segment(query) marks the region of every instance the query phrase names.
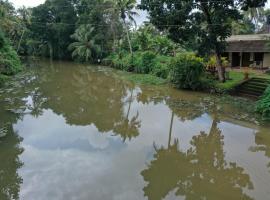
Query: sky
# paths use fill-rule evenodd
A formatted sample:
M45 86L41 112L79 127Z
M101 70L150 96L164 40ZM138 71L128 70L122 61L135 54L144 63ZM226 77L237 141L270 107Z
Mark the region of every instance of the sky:
M18 8L22 6L30 7L34 7L45 2L45 0L8 0L13 3L16 8Z
M10 0L10 2L12 2L16 8L18 8L22 6L30 7L34 7L45 2L45 0ZM147 13L143 11L138 11L139 15L139 17L136 17L137 24L139 25L143 23L143 21L145 21L147 17ZM270 8L270 0L268 0L266 7ZM140 0L136 0L138 1Z
M45 0L10 0L13 4L14 2L15 7L17 8L23 6L23 5L27 7L33 7L45 2ZM270 9L270 0L268 0L267 7L269 7Z
M8 0L14 4L15 8L18 8L22 6L30 7L34 7L45 2L45 0ZM135 17L137 24L139 25L143 23L143 21L145 21L147 17L147 13L143 11L138 11L139 16L137 17ZM140 2L139 0L136 1Z

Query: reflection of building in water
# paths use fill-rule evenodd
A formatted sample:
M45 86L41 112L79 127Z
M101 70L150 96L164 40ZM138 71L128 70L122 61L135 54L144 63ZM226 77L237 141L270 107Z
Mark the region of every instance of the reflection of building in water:
M175 196L182 196L188 199L252 199L244 193L244 189L253 189L253 184L251 183L249 175L244 173L244 169L240 167L235 163L230 163L226 162L223 148L224 144L224 139L220 129L218 127L218 120L214 120L209 134L202 132L198 135L193 137L190 143L193 146L185 152L180 150L178 139L171 145L169 144L168 148L155 148L156 152L153 159L149 165L149 167L141 172L142 175L147 184L144 188L144 194L150 200L160 200L166 197L171 192L175 192Z
M17 134L13 132L13 131L12 127L8 127L8 133L5 137L1 138L0 139L0 199L3 200L8 199L6 200L15 199L15 200L19 199L20 184L22 183L22 179L18 174L18 169L23 165L20 161L19 159L19 155L22 154L23 149L19 147L21 140Z

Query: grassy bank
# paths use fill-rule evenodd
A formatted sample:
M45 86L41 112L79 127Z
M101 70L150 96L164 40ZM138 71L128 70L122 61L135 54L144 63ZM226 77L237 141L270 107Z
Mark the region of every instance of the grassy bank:
M166 79L160 78L150 74L137 74L131 73L125 72L127 73L122 73L121 76L124 79L132 82L138 84L156 85L163 85L169 82Z
M229 79L225 82L223 83L216 81L215 86L216 87L221 90L225 90L224 91L233 89L234 88L238 85L242 83L240 82L243 82L244 78L244 74L240 72L238 72L230 71L229 73L228 71L229 77Z
M215 83L215 87L220 90L224 91L228 91L233 89L237 86L243 82L245 77L244 72L229 71L228 74L229 78L226 82L222 83L217 81ZM249 74L249 78L263 78L270 79L270 75L268 74L263 74L251 72Z

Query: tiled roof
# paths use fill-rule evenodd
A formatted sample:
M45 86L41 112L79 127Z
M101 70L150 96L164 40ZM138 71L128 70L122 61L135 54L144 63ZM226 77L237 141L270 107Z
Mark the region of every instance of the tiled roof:
M233 35L226 40L228 42L244 41L265 41L270 39L270 34L253 34L249 35Z
M270 34L255 34L253 35L236 35L232 36L226 40L228 44L226 50L228 52L270 52Z

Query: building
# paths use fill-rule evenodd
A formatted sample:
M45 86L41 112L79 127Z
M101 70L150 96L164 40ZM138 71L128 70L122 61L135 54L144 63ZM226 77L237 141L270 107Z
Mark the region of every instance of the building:
M230 63L231 67L235 68L244 67L249 67L257 69L269 69L270 67L270 34L254 34L252 35L234 35L227 39L227 43L226 52L224 53L224 57L227 57Z

